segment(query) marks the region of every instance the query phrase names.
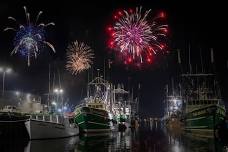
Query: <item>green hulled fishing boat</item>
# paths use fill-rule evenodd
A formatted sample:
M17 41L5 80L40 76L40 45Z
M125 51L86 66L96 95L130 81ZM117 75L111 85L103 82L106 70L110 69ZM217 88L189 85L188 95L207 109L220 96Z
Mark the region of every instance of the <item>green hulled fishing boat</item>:
M222 121L225 115L225 107L222 105L218 103L220 102L216 99L214 100L208 100L194 101L187 105L188 109L192 109L189 107L192 107L198 105L198 108L195 108L186 112L185 125L185 129L187 132L195 134L200 136L209 137L213 137L215 132L216 127L218 124L218 123Z
M181 74L181 81L182 79L181 85L184 104L183 102L183 106L184 120L185 126L184 128L187 133L191 133L193 135L204 137L214 137L216 134L216 128L219 123L224 119L225 115L225 107L221 95L219 83L218 84L215 68L213 52L212 48L210 57L212 62L207 62L206 66L202 63L206 63L206 61L203 61L200 53L201 72L197 69L192 69L192 66L190 62L190 46L189 49L189 72ZM181 65L180 53L178 50L178 61ZM196 62L197 59L193 60ZM204 55L205 59L207 57ZM198 64L196 63L196 68Z
M110 131L115 128L113 128L114 124L114 120L112 119L112 115L110 103L110 96L111 92L110 87L110 83L109 83L101 77L97 76L95 79L88 83L87 92L87 98L85 98L82 104L76 107L74 112L75 114L75 123L78 124L81 132L105 132Z
M215 79L215 75L213 74L197 73L199 74L186 74L181 76L183 76L185 81L184 90L185 95L184 96L185 106L184 110L185 116L185 129L187 133L190 133L198 136L205 137L214 137L215 135L216 126L224 119L225 115L225 107L222 101L219 89L218 84Z
M75 114L75 123L78 124L81 132L98 132L117 131L120 124L125 126L125 128L129 128L130 122L131 114L135 112L132 109L133 100L133 96L130 96L130 92L125 90L123 85L117 87L112 84L98 75L95 79L88 83L87 90L87 97L84 99L82 104L76 107L74 112Z
M101 103L97 103L93 102L95 103L89 103L83 106L80 106L76 108L75 113L75 121L79 126L80 130L84 132L104 132L109 131L111 130L110 125L110 121L108 113L109 112L104 109L104 105Z

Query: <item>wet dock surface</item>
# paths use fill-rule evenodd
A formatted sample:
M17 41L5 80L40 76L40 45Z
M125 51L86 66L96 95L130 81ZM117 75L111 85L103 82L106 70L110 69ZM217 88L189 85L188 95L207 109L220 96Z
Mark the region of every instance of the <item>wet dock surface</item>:
M0 146L0 151L3 152L92 152L110 152L121 151L126 152L130 151L135 152L219 152L226 151L226 146L218 141L213 139L203 138L194 137L183 133L178 130L172 132L165 129L160 126L156 126L142 125L141 127L135 130L128 129L126 132L109 133L101 134L91 134L79 136L69 138L50 140L40 140L28 141L16 139L1 139Z

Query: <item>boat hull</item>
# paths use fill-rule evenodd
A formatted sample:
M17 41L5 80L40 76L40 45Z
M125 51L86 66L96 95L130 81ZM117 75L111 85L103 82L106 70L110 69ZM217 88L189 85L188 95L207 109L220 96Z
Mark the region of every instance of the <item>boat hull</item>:
M75 136L79 134L79 128L77 127L72 127L62 124L50 122L45 121L33 120L29 119L31 120L26 121L25 124L27 131L31 140L36 139L44 139L61 138Z
M211 106L207 106L199 108L188 113L187 113L185 121L185 131L194 135L204 137L214 137L215 129L218 124L222 121L225 115L225 108L221 106L217 105L209 105Z
M18 138L22 139L23 138L27 139L28 137L27 132L25 128L25 122L29 117L23 114L14 112L0 112L0 138L4 138L3 139L7 138L11 138L13 139Z
M106 132L111 131L110 122L108 114L108 112L104 110L92 108L86 107L81 107L77 109L76 110L75 123L79 125L80 131L88 133L89 132Z

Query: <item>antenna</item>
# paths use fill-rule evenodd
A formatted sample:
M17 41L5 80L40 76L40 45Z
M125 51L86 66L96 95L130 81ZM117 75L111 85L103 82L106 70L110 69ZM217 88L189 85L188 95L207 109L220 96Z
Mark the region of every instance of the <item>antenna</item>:
M173 77L171 81L172 81L172 93L174 97L174 82Z
M99 78L100 76L100 69L97 69L98 75Z
M169 85L167 83L166 88L166 93L168 97L169 89Z
M103 71L104 81L105 79L105 74L106 71L105 67L106 69L105 62L105 57L104 60L104 73Z
M50 97L51 86L50 82L51 76L50 70L51 68L49 63L49 70L48 81L49 85L48 83L49 87L48 85L49 89L48 92L48 105L49 107Z
M182 96L182 91L181 93L182 89L180 82L179 85L179 92L180 94L178 95Z
M212 72L215 72L214 57L214 53L213 48L210 49L211 53L210 51L211 55L211 60L212 68Z
M213 65L214 61L214 55L213 48L211 48L211 62Z
M62 88L61 85L61 79L59 69L58 69L57 73L58 72L59 84L59 88L61 89Z
M55 71L53 74L53 87L52 85L53 88L52 89L56 88L55 87Z
M111 63L112 65L111 59L108 59L108 78L111 82Z
M189 46L189 65L190 75L192 72L191 59L191 54L190 49L191 51L190 43Z
M91 82L90 81L89 77L90 71L90 69L88 69L87 74L87 83Z
M132 89L131 94L132 98L131 96L132 100L131 98L132 102L134 99L134 91L132 86L131 91Z
M92 64L91 69L92 69L91 76L92 81L93 79L93 73L94 69L93 71L94 68Z
M203 64L202 53L202 49L200 47L200 55L201 67L201 71L203 74L204 70Z
M177 49L178 57L178 63L181 64L181 58L180 49Z

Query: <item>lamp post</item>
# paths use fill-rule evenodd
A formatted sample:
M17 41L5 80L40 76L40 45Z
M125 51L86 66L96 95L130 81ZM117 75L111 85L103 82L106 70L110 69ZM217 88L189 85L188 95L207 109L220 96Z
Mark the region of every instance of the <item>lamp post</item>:
M7 74L11 73L12 69L7 67L0 67L0 73L3 73L2 80L2 96L4 96L5 86L5 80L6 74Z

